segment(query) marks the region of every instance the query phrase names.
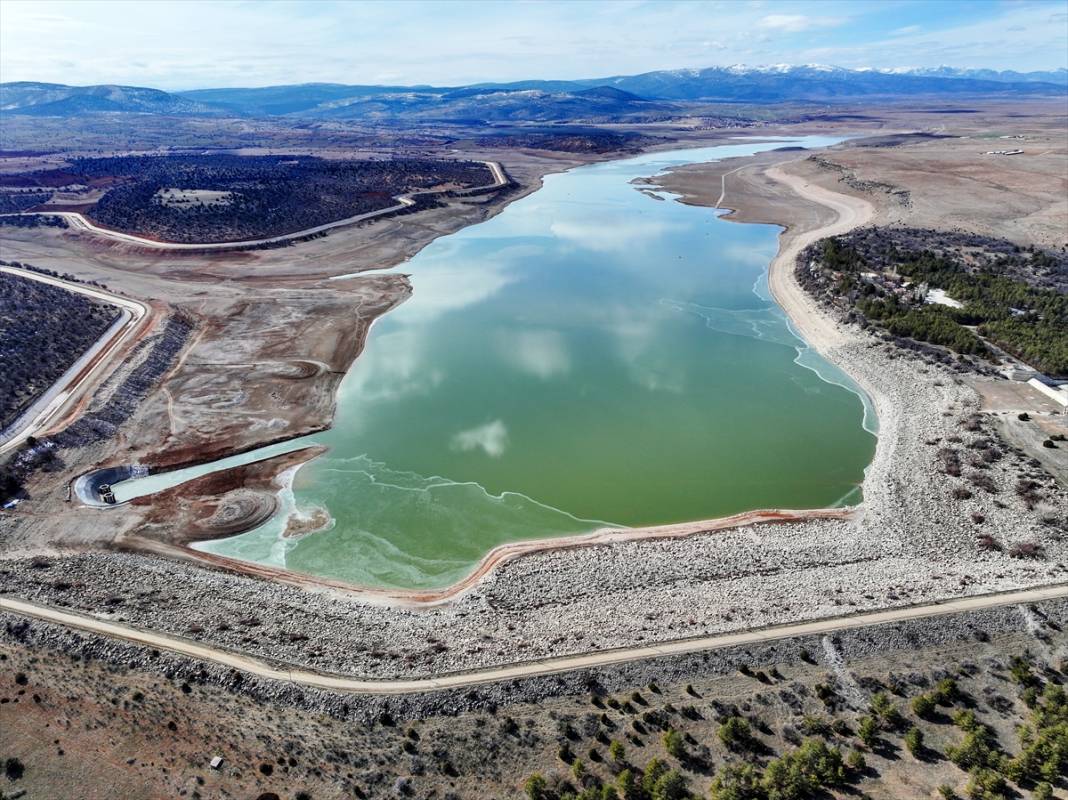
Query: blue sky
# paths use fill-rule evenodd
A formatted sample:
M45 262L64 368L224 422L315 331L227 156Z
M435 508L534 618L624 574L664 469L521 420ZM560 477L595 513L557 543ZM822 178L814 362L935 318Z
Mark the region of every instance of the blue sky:
M1068 2L1061 0L639 0L496 1L408 0L381 1L199 0L0 0L0 81L37 80L76 84L119 83L174 89L312 82L451 85L530 78L567 79L730 64L824 63L850 67L928 67L942 65L1028 70L1068 67Z

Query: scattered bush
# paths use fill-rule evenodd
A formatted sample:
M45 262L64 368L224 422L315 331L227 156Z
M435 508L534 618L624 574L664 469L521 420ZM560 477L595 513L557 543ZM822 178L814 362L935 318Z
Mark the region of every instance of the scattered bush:
M755 741L748 722L740 717L731 717L720 726L717 732L718 738L727 748L733 751L742 751L751 749Z
M911 702L911 707L916 716L922 719L929 719L933 714L937 705L934 699L930 695L924 694L920 694L913 698Z
M864 745L870 749L877 743L878 726L875 719L870 716L865 716L858 719L857 732L858 738L862 741Z
M539 773L535 773L528 777L524 785L524 792L529 800L548 800L548 784L545 778Z
M677 759L682 760L686 758L687 754L684 740L681 734L674 729L670 729L663 734L662 740L668 754Z
M1010 548L1008 552L1009 556L1013 558L1024 559L1038 559L1043 557L1043 549L1040 544L1033 542L1016 542Z
M25 771L23 763L17 757L8 757L4 763L4 768L5 776L11 781L17 781L21 779Z
M924 736L922 731L918 728L914 726L909 728L904 737L904 742L908 750L914 757L918 757L923 751Z

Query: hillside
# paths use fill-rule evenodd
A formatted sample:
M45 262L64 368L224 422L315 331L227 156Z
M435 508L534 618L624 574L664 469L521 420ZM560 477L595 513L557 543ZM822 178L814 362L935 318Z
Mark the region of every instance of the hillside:
M0 83L0 112L11 114L63 117L105 112L175 114L201 114L217 112L211 106L177 95L149 88L108 85L77 87L55 84L31 82Z
M975 96L1034 94L1051 96L1064 95L1065 86L1038 81L979 78L964 70L953 74L846 69L821 65L790 66L778 65L768 67L729 66L695 70L656 71L632 76L620 76L599 80L600 84L615 87L641 96L680 101L723 101L746 102L819 101L864 97Z
M150 113L172 115L217 115L345 120L500 121L519 120L542 121L576 120L595 121L653 119L688 113L680 104L719 102L755 103L844 101L865 98L976 98L1033 96L1062 97L1068 94L1068 71L1062 69L1037 73L941 68L917 70L847 69L824 65L750 67L738 65L703 69L674 70L573 81L535 80L454 87L349 85L321 83L250 88L220 88L171 93L149 88L118 86L77 87L27 82L0 84L0 113L21 115L71 117L103 113Z

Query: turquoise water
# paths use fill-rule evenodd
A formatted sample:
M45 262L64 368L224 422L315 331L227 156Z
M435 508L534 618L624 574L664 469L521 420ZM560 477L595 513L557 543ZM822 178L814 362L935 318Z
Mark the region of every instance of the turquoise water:
M413 298L375 323L365 350L341 385L334 430L306 439L330 446L329 452L300 470L286 505L299 517L325 510L328 528L298 539L281 539L284 517L248 534L200 546L205 550L372 586L439 587L462 578L490 548L503 542L584 532L606 525L639 526L717 517L757 508L808 508L855 502L876 439L865 427L865 406L851 381L798 340L767 293L767 267L777 248L778 227L727 223L711 211L647 196L629 182L675 165L746 154L781 146L780 142L658 153L573 170L546 178L544 187L486 222L435 241L398 270L412 274ZM815 137L797 142L812 147L834 142Z

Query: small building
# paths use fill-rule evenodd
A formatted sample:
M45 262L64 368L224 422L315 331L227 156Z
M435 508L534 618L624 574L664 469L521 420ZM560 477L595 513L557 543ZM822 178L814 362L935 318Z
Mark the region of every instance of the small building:
M218 770L222 765L224 760L222 756L214 756L209 763L211 769Z

